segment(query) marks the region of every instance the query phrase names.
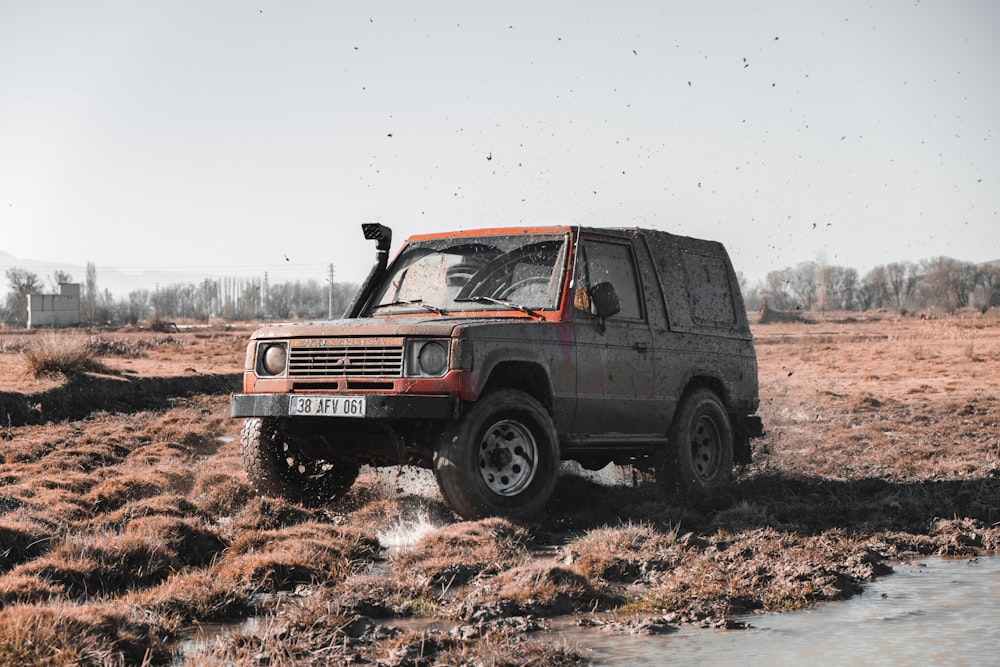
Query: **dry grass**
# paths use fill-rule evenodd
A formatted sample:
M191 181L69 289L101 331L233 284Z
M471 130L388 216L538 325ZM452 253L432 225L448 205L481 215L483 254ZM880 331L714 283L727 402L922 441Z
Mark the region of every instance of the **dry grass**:
M77 604L66 602L42 605L19 605L0 609L0 664L24 667L66 665L116 666L163 663L169 655L162 636L147 624L133 618L126 608L112 604Z
M158 585L138 591L128 598L130 603L159 619L160 625L174 633L181 632L193 623L223 622L242 619L258 610L251 591L232 582L221 579L209 571L201 570L172 573L167 579Z
M54 418L43 388L19 400L40 403L32 425L0 425L0 664L61 665L167 663L169 642L194 624L259 615L259 623L186 658L188 664L256 665L263 654L275 665L363 662L391 664L572 664L580 657L550 641L534 616L616 610L625 618L657 618L665 623L723 627L735 612L796 608L851 595L895 559L931 554L967 556L1000 548L1000 322L971 320L829 321L756 325L766 437L755 442L755 463L739 472L732 499L709 507L680 507L662 499L641 472L630 486L605 487L575 476L560 480L547 515L531 526L497 519L457 523L434 491L408 489L409 480L366 473L338 505L316 508L253 495L238 456L239 421L227 418L227 394L162 397L159 407L99 406L74 419ZM103 348L118 371L198 376L187 368L239 368L245 349L242 333L170 334L176 342L153 344L160 334L137 332ZM392 627L393 618L410 616L447 621L451 629L404 632Z
M292 589L299 585L340 581L357 568L359 561L378 557L378 539L359 528L339 528L325 523L309 522L277 530L251 531L242 533L230 545L229 556L213 569L219 576L251 588L273 592Z
M15 566L44 554L49 548L53 535L51 529L36 521L20 519L11 514L0 518L0 544L3 548L0 552L0 573L6 572Z
M98 360L96 352L86 337L81 335L57 333L52 332L34 336L20 355L23 372L26 376L36 378L48 375L69 375L86 372L107 370Z
M605 595L595 586L595 582L574 568L554 564L530 562L498 574L492 586L482 589L487 600L492 592L497 601L513 603L513 607L504 607L504 613L515 615L534 614L553 615L602 609L607 605L621 603L622 597Z
M317 667L338 664L416 665L473 665L487 667L519 667L523 665L545 664L555 667L581 664L582 658L562 643L528 639L526 635L541 628L536 622L524 621L512 623L488 622L473 626L464 626L461 633L436 630L404 631L380 625L362 616L341 613L323 604L307 601L303 606L289 609L288 613L259 624L254 629L221 637L209 646L186 656L186 665L207 667L222 664L247 667L260 665L262 656L271 667Z
M621 582L630 582L639 578L651 567L663 569L671 567L678 560L680 548L678 544L676 530L663 531L650 523L626 524L616 528L604 527L589 531L568 545L569 559L578 569L589 577Z
M452 585L465 583L474 576L484 573L494 574L512 566L526 556L526 542L531 541L531 535L526 529L501 518L490 518L478 521L453 524L427 534L411 549L406 550L395 558L399 569L426 577L434 584Z

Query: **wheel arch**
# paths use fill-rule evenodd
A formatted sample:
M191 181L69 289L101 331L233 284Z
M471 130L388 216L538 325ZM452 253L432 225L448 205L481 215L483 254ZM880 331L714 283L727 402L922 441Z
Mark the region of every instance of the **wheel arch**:
M500 388L507 388L519 390L535 398L545 409L549 414L553 415L553 395L551 382L548 374L543 366L537 362L520 360L522 361L506 361L499 363L491 369L489 375L480 392L480 396Z
M699 389L707 389L714 392L728 412L730 408L729 396L725 384L721 378L714 374L702 373L696 373L689 378L685 386L680 399L679 404L683 403L690 395Z

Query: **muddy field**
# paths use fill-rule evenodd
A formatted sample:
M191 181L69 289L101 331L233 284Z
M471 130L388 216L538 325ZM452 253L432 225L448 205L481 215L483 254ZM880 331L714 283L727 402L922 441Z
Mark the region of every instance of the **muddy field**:
M460 522L447 510L425 470L366 472L338 504L317 509L253 496L238 457L239 422L228 418L228 393L237 389L248 330L217 325L169 332L80 331L100 353L100 368L76 375L28 379L21 373L21 354L38 334L0 331L0 665L185 664L285 665L314 664L453 665L577 664L584 658L547 631L550 617L568 614L594 632L660 633L688 623L712 629L735 628L734 613L785 610L852 595L899 560L930 554L964 557L1000 548L1000 316L993 312L935 319L830 314L812 321L755 325L766 436L754 442L755 463L739 471L733 497L712 507L684 507L658 496L650 476L638 469L615 469L594 480L566 470L545 516L532 525L496 520ZM197 644L185 642L197 628L218 628L217 637Z

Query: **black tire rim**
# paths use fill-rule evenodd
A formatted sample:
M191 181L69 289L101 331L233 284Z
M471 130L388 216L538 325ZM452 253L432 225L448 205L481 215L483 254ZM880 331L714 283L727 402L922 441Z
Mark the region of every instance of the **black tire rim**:
M709 415L701 415L696 419L691 432L691 454L693 471L699 480L706 482L713 480L717 475L721 466L722 439L716 422Z

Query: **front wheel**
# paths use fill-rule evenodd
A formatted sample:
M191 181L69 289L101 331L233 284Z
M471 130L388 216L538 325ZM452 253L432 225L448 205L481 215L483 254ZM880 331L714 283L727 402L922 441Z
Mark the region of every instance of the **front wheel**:
M733 454L733 430L728 416L722 403L714 392L708 389L697 389L687 396L675 416L669 432L667 449L660 458L656 471L658 482L668 494L679 491L684 495L696 499L706 499L722 496L728 489L732 480Z
M277 496L300 502L313 503L322 502L337 497L352 486L359 473L359 468L356 464L318 459L305 455L284 437L278 419L268 418L250 418L245 421L241 438L241 456L251 484L263 495Z
M535 398L519 390L501 389L483 396L450 428L445 431L435 452L434 465L439 487L446 501L461 517L472 520L487 516L528 517L541 510L550 497L556 482L559 458L558 438L551 417Z

